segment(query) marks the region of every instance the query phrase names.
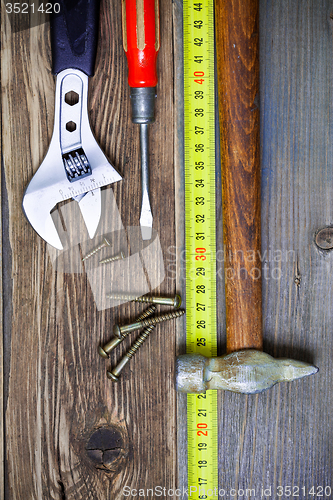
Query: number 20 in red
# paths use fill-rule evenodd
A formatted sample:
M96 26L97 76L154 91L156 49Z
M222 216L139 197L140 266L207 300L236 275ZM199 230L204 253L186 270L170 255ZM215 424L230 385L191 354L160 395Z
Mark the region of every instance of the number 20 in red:
M197 430L197 435L200 436L202 435L207 437L208 435L208 431L199 430L198 432ZM203 423L198 423L197 426L198 429L205 429L207 428L207 424Z

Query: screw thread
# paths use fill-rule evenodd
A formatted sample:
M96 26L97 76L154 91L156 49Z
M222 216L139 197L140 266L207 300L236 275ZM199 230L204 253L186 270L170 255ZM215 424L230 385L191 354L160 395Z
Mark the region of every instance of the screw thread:
M153 303L157 304L174 306L175 308L179 308L181 304L181 298L178 294L174 297L163 297L145 296L141 296L122 294L109 294L106 296L108 299L119 300L124 300L141 303Z
M153 298L152 297L144 296L140 296L142 297L138 297L132 300L135 302L144 303L151 303Z
M138 317L136 321L141 321L147 318L153 314L156 310L157 309L155 305L154 305L152 306L151 306L146 310Z
M141 321L142 326L145 327L152 326L164 321L176 318L181 316L186 312L183 310L180 310L176 311L172 311L163 315L151 318L148 318Z
M140 347L145 341L157 323L182 316L186 312L183 310L176 310L178 311L173 311L167 314L162 315L158 317L151 318L147 318L135 324L148 327L142 332L133 345L128 351L115 368L111 371L107 371L107 377L117 382L120 373L123 368L126 364L134 355Z
M121 251L120 253L114 256L106 258L107 259L100 260L99 264L104 264L115 261L124 259L125 257L124 253Z
M114 332L115 336L119 337L123 336L125 332L133 331L142 328L157 324L161 322L182 316L186 312L183 310L177 310L160 316L144 319L130 324L121 326L117 325L114 326Z
M156 311L156 306L151 306L145 311L137 318L136 322L140 322L149 317ZM121 335L122 339L123 339L131 333L131 329L127 331L121 332ZM120 329L121 331L121 326Z
M106 345L102 347L100 346L98 349L99 354L104 358L108 358L109 357L109 353L116 347L129 335L130 331L127 331L122 334L120 338L119 337L115 337L109 341ZM151 306L138 317L139 322L143 319L148 317L156 311L156 306Z
M118 381L121 372L127 363L134 355L141 346L145 341L151 332L155 327L153 324L143 331L125 355L119 362L115 368L111 371L107 371L107 377L114 381Z
M108 294L107 293L106 298L111 299L118 300L135 301L136 301L136 297L135 295L119 294Z
M106 246L111 246L110 242L106 239L108 238L104 238L103 242L88 253L87 255L82 258L82 261L84 261L86 260L98 252L103 248Z
M136 352L141 346L145 341L151 332L155 327L155 325L152 325L145 329L140 335L135 342L127 352L126 355L130 360L133 357Z
M115 335L119 338L125 338L132 330L133 332L132 324L130 325L121 326L115 325L114 330ZM136 319L134 324L137 325L141 323L141 321L142 321L151 316L156 310L156 306L154 305L150 307L145 311Z

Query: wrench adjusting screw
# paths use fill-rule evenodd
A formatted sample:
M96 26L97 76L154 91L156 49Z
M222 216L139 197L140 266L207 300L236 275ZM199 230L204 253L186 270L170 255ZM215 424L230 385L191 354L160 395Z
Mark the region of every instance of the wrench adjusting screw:
M82 259L83 262L98 252L103 248L107 246L111 246L111 243L109 242L107 238L104 238L102 243L98 246L96 247L85 256Z
M105 359L109 358L109 354L115 347L121 343L130 332L126 332L121 338L115 337L113 338L106 344L103 347L101 346L98 347L98 354ZM137 321L140 321L152 315L156 310L156 305L155 307L154 305L150 307L140 315L137 319Z
M157 317L149 318L127 325L123 326L115 325L113 331L114 335L120 338L126 333L132 331L137 330L141 328L155 325L161 322L182 316L185 312L185 310L177 310Z

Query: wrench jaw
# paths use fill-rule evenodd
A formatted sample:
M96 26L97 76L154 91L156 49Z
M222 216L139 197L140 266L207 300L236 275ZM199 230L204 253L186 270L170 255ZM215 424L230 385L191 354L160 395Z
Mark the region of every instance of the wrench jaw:
M96 233L99 223L101 215L101 197L100 190L99 189L90 191L84 195L82 199L78 202L90 239L93 239Z
M50 213L55 206L51 200L47 195L47 190L38 198L35 193L27 193L27 190L23 200L22 206L24 214L32 226L39 236L52 246L62 251L63 246Z
M41 237L48 243L59 250L63 250L63 246L52 218L51 212L57 204L57 202L53 205L52 197L48 196L48 190L44 190L38 198L34 192L26 192L22 204L23 212L35 231ZM99 189L98 190L88 192L78 203L90 238L94 238L99 223L101 212L101 198Z
M96 232L101 216L101 195L100 188L123 179L110 163L98 145L93 135L90 127L87 108L88 88L88 76L78 70L68 68L57 75L56 88L54 129L49 149L41 165L28 185L23 198L23 210L28 220L37 233L48 243L61 251L63 246L52 218L50 212L60 202L73 198L78 202L89 236L93 238ZM91 172L87 173L87 169L80 169L81 163L77 164L75 168L66 168L64 158L68 159L69 153L81 149ZM73 105L66 102L65 97L68 92L75 92L78 96L77 104ZM67 125L71 121L71 128Z
M31 180L26 190L23 198L22 207L25 215L33 228L39 236L52 246L62 251L63 246L52 218L51 212L59 202L72 198L69 189L72 185L68 180L63 167L61 153L58 138L54 132L48 152L41 165Z

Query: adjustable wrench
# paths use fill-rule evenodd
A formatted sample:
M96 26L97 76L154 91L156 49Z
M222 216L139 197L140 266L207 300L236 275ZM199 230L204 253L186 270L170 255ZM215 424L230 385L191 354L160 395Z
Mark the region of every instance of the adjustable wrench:
M51 39L53 63L53 73L57 75L56 84L54 130L48 151L41 165L28 185L23 198L23 210L28 220L37 233L51 245L61 250L63 246L51 216L51 211L59 202L74 198L78 203L90 237L93 238L100 220L101 210L101 197L100 188L121 180L121 176L110 163L96 142L90 127L87 107L88 91L88 77L93 75L95 60L98 32L99 0L59 0L60 13L51 15Z

